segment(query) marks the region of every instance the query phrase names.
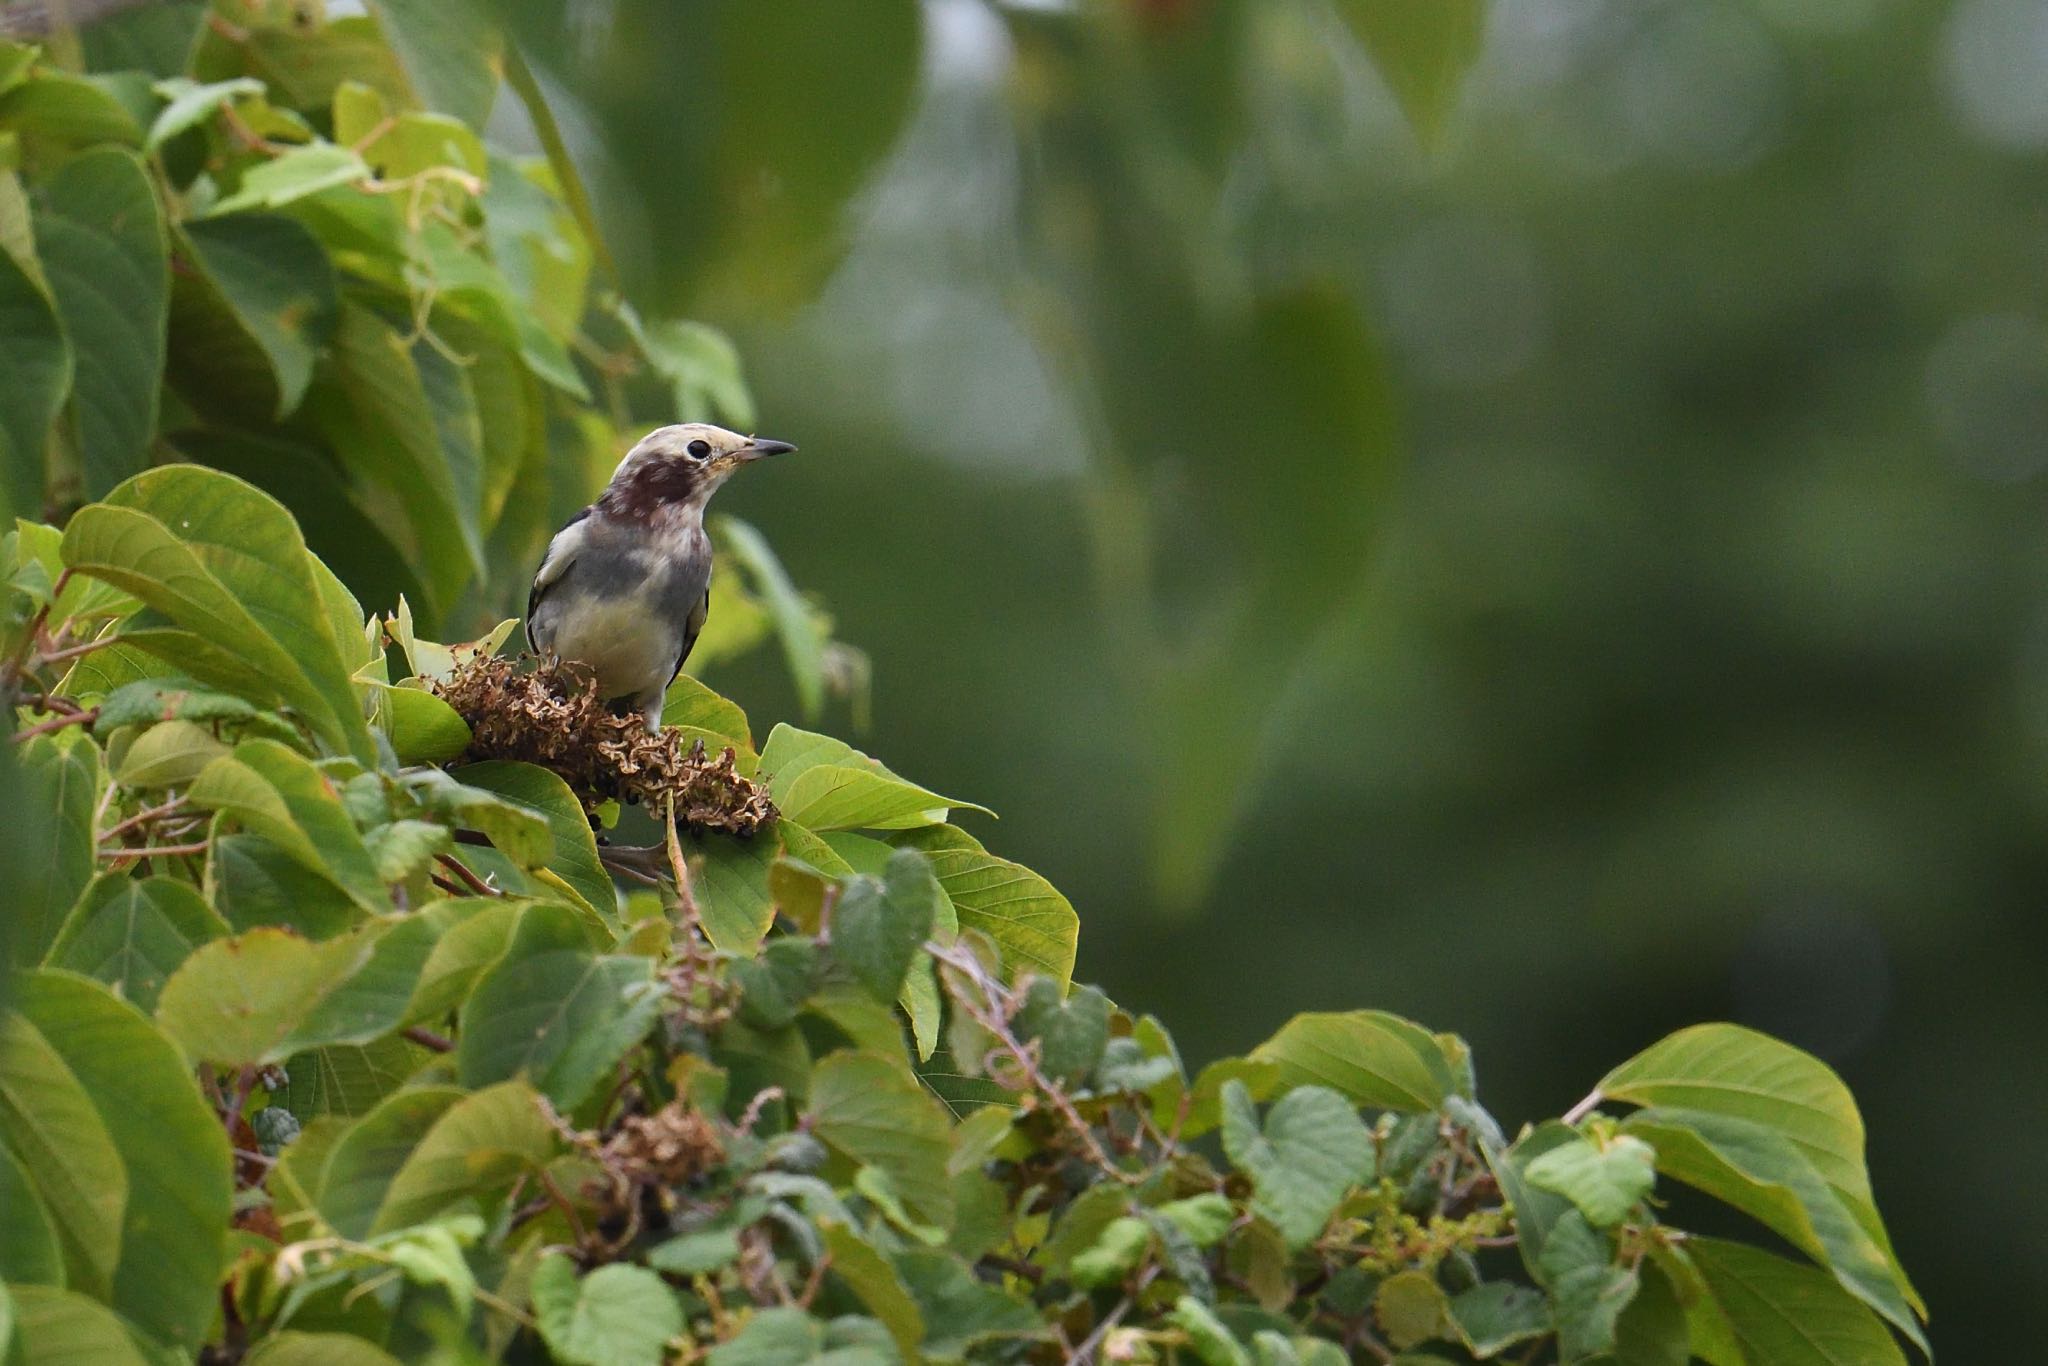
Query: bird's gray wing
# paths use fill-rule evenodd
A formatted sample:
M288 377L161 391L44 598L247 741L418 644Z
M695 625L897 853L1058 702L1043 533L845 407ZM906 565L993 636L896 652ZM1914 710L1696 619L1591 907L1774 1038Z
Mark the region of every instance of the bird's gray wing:
M708 617L709 596L708 587L686 620L681 646L670 681L680 674Z
M546 653L545 646L536 638L535 615L548 591L560 583L575 562L583 540L578 531L579 525L590 515L591 509L586 507L571 518L550 542L548 550L531 586L526 615L526 635L529 646L537 652Z

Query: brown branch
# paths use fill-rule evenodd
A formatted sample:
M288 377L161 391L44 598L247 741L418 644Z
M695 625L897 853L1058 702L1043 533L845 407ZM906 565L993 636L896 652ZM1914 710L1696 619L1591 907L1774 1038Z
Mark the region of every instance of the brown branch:
M402 1037L436 1053L445 1054L453 1051L455 1045L451 1040L421 1026L412 1026L402 1030Z
M435 855L436 861L453 872L473 894L481 896L501 896L502 892L480 877L460 860L451 854L441 853Z

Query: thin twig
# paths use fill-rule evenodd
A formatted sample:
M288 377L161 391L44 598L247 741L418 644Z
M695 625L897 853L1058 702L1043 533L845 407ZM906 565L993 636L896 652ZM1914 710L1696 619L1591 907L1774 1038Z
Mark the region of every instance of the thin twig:
M1604 1094L1596 1087L1562 1116L1562 1122L1568 1126L1575 1126L1596 1108L1605 1098Z
M88 725L97 719L98 707L88 710L58 714L47 720L15 732L11 738L14 742L19 743L69 726L83 724Z
M402 1036L408 1040L437 1053L445 1054L453 1051L455 1045L449 1039L422 1026L412 1026L402 1030Z
M436 861L453 872L476 896L501 896L502 892L478 875L459 859L449 853L439 853L435 855Z
M189 856L208 852L211 842L201 841L182 845L114 849L101 851L99 856L117 863L155 857Z
M100 835L100 842L107 842L128 831L176 811L184 805L186 797L181 794L155 807L145 809L109 828Z

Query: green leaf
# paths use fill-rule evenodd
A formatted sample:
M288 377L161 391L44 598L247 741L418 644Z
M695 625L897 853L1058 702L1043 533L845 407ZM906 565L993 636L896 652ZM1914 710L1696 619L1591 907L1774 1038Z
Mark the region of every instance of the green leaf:
M1080 989L1063 1001L1060 985L1045 978L1033 978L1013 1021L1021 1038L1039 1042L1041 1067L1050 1077L1071 1087L1083 1083L1101 1060L1108 1041L1110 1001L1099 989L1091 986Z
M1506 1199L1516 1211L1518 1251L1527 1270L1539 1283L1548 1284L1540 1259L1550 1230L1572 1207L1566 1199L1528 1184L1523 1174L1527 1166L1542 1155L1578 1139L1577 1131L1558 1121L1545 1121L1521 1136L1513 1146L1504 1149L1489 1139L1483 1139L1485 1154Z
M877 1000L893 1004L903 991L907 974L932 929L942 894L923 853L905 849L892 853L882 880L862 875L845 884L834 910L831 941L834 958L846 965Z
M235 214L255 209L278 209L328 189L357 184L370 178L370 168L354 150L321 141L295 146L270 160L256 164L245 172L237 189L213 205L212 216Z
M1154 1212L1175 1225L1198 1247L1206 1248L1220 1241L1228 1233L1236 1218L1236 1211L1229 1199L1212 1191L1159 1206Z
M985 808L947 798L902 779L875 760L832 737L777 724L761 753L761 771L767 775L771 794L783 816L812 831L859 829L906 829L944 823L950 809L969 809L989 814Z
M368 1042L398 1027L433 944L432 924L416 919L364 925L318 944L284 929L266 928L206 944L189 956L163 987L157 1006L157 1023L193 1060L229 1064L280 1062L299 1051L334 1044Z
M0 1221L0 1283L62 1285L66 1282L63 1255L52 1219L26 1167L12 1152L5 1141L0 1141L0 1209L6 1209L8 1218ZM0 1360L5 1358L5 1334L0 1332ZM5 1135L5 1121L0 1119L0 1135ZM5 1046L6 1034L0 1034L0 1046ZM0 1077L0 1093L8 1083ZM8 1103L0 1095L0 1106Z
M1234 1165L1251 1177L1256 1193L1254 1208L1280 1231L1292 1248L1304 1247L1320 1234L1346 1193L1372 1173L1374 1158L1373 1139L1350 1102L1339 1093L1320 1086L1297 1086L1270 1107L1262 1125L1244 1083L1230 1080L1222 1088L1224 1147Z
M11 1013L0 1017L0 1139L32 1184L49 1215L58 1241L67 1284L102 1299L110 1296L120 1249L122 1213L128 1197L128 1177L121 1156L96 1105L50 1041L27 1018Z
M1213 1311L1192 1295L1181 1295L1165 1318L1187 1335L1194 1355L1207 1366L1250 1366L1251 1357Z
M110 1307L159 1341L188 1355L197 1352L216 1311L217 1277L232 1200L231 1159L224 1131L174 1046L139 1012L90 980L46 970L25 977L16 996L21 1012L62 1059L96 1106L127 1173L128 1189Z
M754 756L751 733L744 710L686 673L676 675L665 695L662 723L665 728L680 728L696 733L706 741L707 752L715 754L721 746L731 746L740 760L748 760Z
M678 1300L657 1274L622 1262L605 1265L579 1278L572 1261L556 1253L544 1258L534 1274L531 1293L542 1336L557 1360L567 1366L662 1366L668 1340L683 1333L684 1319Z
M927 1332L922 1312L892 1263L847 1224L829 1220L821 1224L833 1274L844 1281L870 1313L887 1328L906 1359L914 1359Z
M533 1090L522 1082L509 1082L463 1097L438 1118L391 1180L372 1232L383 1233L415 1225L470 1202L502 1196L519 1177L545 1165L556 1152L558 1139Z
M1729 1024L1708 1024L1680 1030L1603 1077L1598 1089L1606 1096L1644 1106L1667 1106L1722 1114L1764 1125L1798 1146L1841 1197L1858 1223L1881 1248L1909 1304L1924 1314L1925 1306L1897 1260L1874 1203L1866 1165L1863 1121L1848 1088L1828 1066L1809 1054L1759 1032Z
M1639 1268L1639 1289L1617 1322L1613 1366L1687 1366L1692 1354L1685 1310L1670 1279L1660 1264L1652 1260Z
M94 810L101 784L97 751L88 744L39 738L21 749L19 792L31 809L49 814L43 837L21 852L21 886L26 895L17 895L8 909L13 919L13 948L23 962L38 962L59 931L63 919L93 875L95 865Z
M5 1288L12 1303L14 1354L8 1359L29 1363L59 1363L80 1366L159 1366L138 1345L115 1312L85 1295L53 1287L15 1284Z
M945 1170L950 1151L949 1126L944 1110L896 1061L859 1052L841 1051L827 1055L812 1071L808 1093L813 1135L857 1166L874 1166L887 1176L908 1211L921 1222L948 1230L953 1221L953 1195Z
M169 245L163 212L142 161L133 152L104 146L67 161L46 184L36 223L39 256L75 359L72 399L75 429L88 495L101 496L144 465L156 427L169 295Z
M598 955L589 949L583 921L566 907L543 903L528 907L503 956L482 977L461 1009L456 1065L462 1085L474 1087L525 1076L561 1110L572 1109L653 1026L667 998L650 959L628 955Z
M1250 1055L1252 1059L1276 1064L1289 1084L1313 1082L1334 1087L1360 1104L1401 1111L1435 1111L1454 1090L1454 1079L1441 1047L1430 1033L1400 1017L1376 1010L1298 1015Z
M1657 1168L1753 1216L1830 1269L1841 1285L1893 1324L1924 1352L1930 1352L1924 1333L1890 1268L1885 1252L1856 1220L1839 1193L1828 1185L1804 1151L1766 1127L1731 1115L1654 1106L1631 1115L1623 1130L1654 1147Z
M180 276L173 293L171 371L198 406L280 420L297 409L313 376L317 355L333 332L339 308L336 275L325 249L309 230L293 219L271 214L241 213L184 223L180 239L196 273Z
M115 92L110 80L45 69L0 96L0 131L14 131L31 138L48 139L59 144L83 146L99 143L116 143L124 147L140 147L145 136L141 125Z
M376 753L314 563L289 512L266 494L231 476L187 464L147 470L72 517L63 538L65 564L134 595L178 627L130 631L127 638L173 663L203 684L232 692L264 705L288 704L330 748L369 763Z
M1609 1239L1574 1210L1566 1213L1552 1226L1540 1259L1549 1286L1558 1329L1558 1352L1567 1365L1614 1349L1617 1319L1634 1295L1638 1280L1634 1273L1613 1264L1613 1250Z
M155 724L134 738L120 754L114 777L123 788L146 791L191 785L215 761L229 754L231 749L206 726L191 721L175 720Z
M753 588L767 604L805 718L815 720L823 711L825 688L824 663L824 634L764 537L750 525L728 516L721 516L712 523L714 537L745 571Z
M0 487L10 508L33 517L42 511L46 478L46 452L52 426L72 383L73 358L54 305L42 287L10 253L0 249L0 372L7 374L8 402L0 407Z
M95 735L103 737L124 726L147 726L168 720L246 722L265 714L253 705L235 694L202 689L188 679L164 676L137 680L119 687L104 698L93 727Z
M803 1310L791 1307L771 1309L754 1314L737 1335L714 1348L706 1359L708 1366L794 1366L824 1360L825 1326Z
M607 920L615 918L617 897L610 876L601 863L593 834L580 802L556 773L530 764L494 761L463 766L455 775L464 785L496 794L546 821L554 844L545 864L581 899Z
M528 903L513 899L464 897L422 908L416 915L446 914L452 923L442 932L424 967L403 1021L408 1024L439 1018L456 1009L481 974L504 955Z
M145 150L155 151L174 137L203 123L221 108L239 97L265 94L264 82L252 77L241 77L202 84L182 76L157 82L153 90L168 101L148 129Z
M263 836L304 866L340 886L359 907L372 912L388 909L389 899L374 862L333 784L307 759L273 740L245 740L230 753L215 760L192 784L187 795L194 805L222 812L253 833Z
M1745 1245L1695 1237L1685 1244L1686 1255L1712 1293L1712 1301L1697 1311L1721 1317L1751 1364L1774 1366L1904 1366L1905 1357L1881 1321L1824 1273Z
M430 108L453 115L472 128L481 132L498 92L502 40L488 9L470 0L371 0L370 7L422 101Z
M922 1350L938 1358L957 1357L976 1344L992 1339L1037 1337L1044 1331L1038 1315L1028 1304L996 1287L979 1281L962 1260L945 1251L916 1249L896 1255L895 1266L925 1320L926 1336Z
M1070 982L1078 942L1079 918L1071 904L1040 875L1021 865L989 854L970 840L964 844L941 842L946 826L898 837L899 845L924 850L955 912L959 931L984 934L1001 952L1005 974L1013 981L1033 972L1064 987Z
M1479 1284L1449 1299L1448 1315L1459 1336L1478 1358L1497 1356L1509 1346L1544 1335L1553 1328L1548 1300L1542 1292L1501 1280Z
M286 927L316 939L330 938L363 919L364 914L342 889L297 861L270 841L254 834L216 835L206 871L208 897L238 932L264 926Z
M308 1192L321 1216L340 1236L361 1240L378 1228L380 1212L394 1180L441 1119L465 1097L459 1089L445 1086L420 1086L396 1090L336 1136L320 1171L318 1188Z
M545 865L556 852L551 814L540 807L435 769L406 774L405 784L426 811L457 826L473 829L490 838L492 845L521 867L536 868ZM537 783L529 785L515 778L514 784L539 790Z
M1433 145L1438 141L1465 74L1479 55L1485 30L1486 0L1338 0L1337 11L1366 49L1422 142Z
M124 874L107 874L93 881L69 915L47 957L48 966L70 969L100 981L145 1012L153 1012L163 984L195 948L229 932L228 925L189 884L169 877L133 878Z
M401 1366L399 1360L364 1338L343 1332L306 1332L287 1330L261 1335L243 1361L245 1366Z
M283 1064L290 1080L272 1095L272 1104L283 1106L305 1123L322 1116L349 1118L364 1115L407 1082L433 1054L397 1034L361 1046L333 1045L294 1055Z
M776 905L769 892L769 876L776 854L774 842L765 836L748 839L714 833L682 837L682 845L693 869L694 885L706 935L718 950L743 956L755 954L773 922Z
M1443 1291L1429 1273L1417 1270L1397 1272L1380 1283L1373 1302L1374 1319L1389 1343L1396 1348L1405 1350L1446 1335L1449 1306Z
M713 1273L736 1261L742 1253L736 1232L732 1228L719 1227L698 1230L678 1235L656 1245L647 1253L647 1262L653 1269L681 1276L693 1276Z
M1620 1223L1655 1185L1656 1154L1647 1143L1623 1133L1603 1141L1584 1139L1556 1147L1531 1161L1522 1173L1530 1185L1566 1196L1595 1227L1605 1228Z

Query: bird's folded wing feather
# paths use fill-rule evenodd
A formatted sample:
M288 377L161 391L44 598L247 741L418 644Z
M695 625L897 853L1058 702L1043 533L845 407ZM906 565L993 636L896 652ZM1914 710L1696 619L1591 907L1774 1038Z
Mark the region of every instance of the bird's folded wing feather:
M547 591L562 580L574 562L585 538L583 523L590 510L586 508L567 523L552 540L530 590L526 618L526 631L529 643L536 650L542 649L541 643L534 639L534 619L536 611Z

